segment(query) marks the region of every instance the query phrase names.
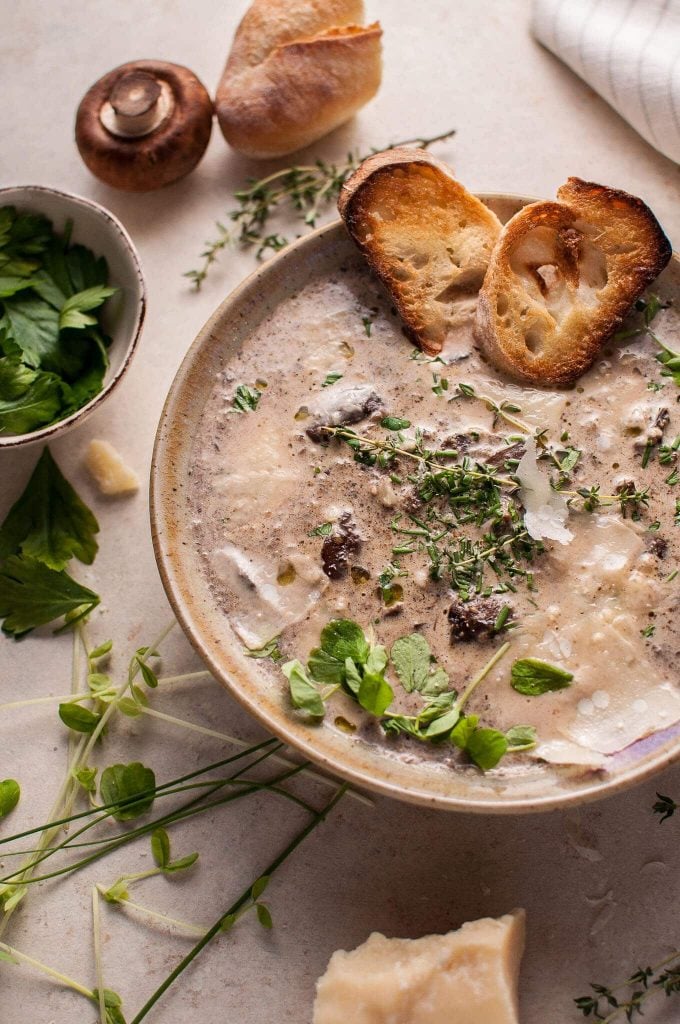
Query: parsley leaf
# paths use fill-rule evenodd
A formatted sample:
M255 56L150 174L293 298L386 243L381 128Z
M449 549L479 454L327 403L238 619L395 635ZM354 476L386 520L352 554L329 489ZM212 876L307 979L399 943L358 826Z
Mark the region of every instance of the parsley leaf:
M95 536L99 529L97 520L62 474L46 446L24 491L12 507L0 529L0 562L12 554L22 554L43 563L51 569L62 570L73 556L86 564L92 564L98 548Z
M154 771L139 762L134 762L127 764L115 764L103 770L100 782L100 795L104 804L118 804L112 816L119 821L127 821L138 817L151 807L154 801L156 784Z
M4 618L3 629L6 633L18 636L64 615L75 612L81 617L90 613L100 602L99 596L73 579L64 571L56 571L30 557L18 557L13 555L7 558L0 572L0 618Z
M260 391L245 384L242 384L237 387L232 403L232 407L236 412L241 413L251 411L255 411L258 405L261 395Z
M573 679L573 674L561 668L534 658L528 658L515 661L511 670L511 685L518 692L526 696L536 696L568 687Z
M64 388L62 383L54 374L34 371L24 366L12 373L6 366L4 374L0 374L0 432L23 434L48 424L57 418L62 408ZM28 382L28 387L22 387Z
M323 382L321 386L323 388L329 387L335 383L343 377L343 373L335 371L331 371L333 372L328 373Z
M29 298L8 300L4 302L5 315L1 323L7 332L7 337L12 346L9 354L18 351L27 365L33 368L39 368L44 359L55 355L59 344L59 315L55 309L41 299ZM5 341L5 348L9 347Z
M415 691L428 695L435 695L448 689L449 681L447 674L441 667L432 668L433 659L427 640L420 634L415 633L399 638L392 647L391 659L402 686L409 693Z
M309 537L319 536L324 537L330 536L333 529L333 524L330 522L324 522L313 528L308 534Z
M98 321L95 317L88 316L86 311L90 311L102 305L106 299L114 294L118 289L101 285L97 285L78 292L67 299L59 314L59 329L72 328L78 329L96 325Z

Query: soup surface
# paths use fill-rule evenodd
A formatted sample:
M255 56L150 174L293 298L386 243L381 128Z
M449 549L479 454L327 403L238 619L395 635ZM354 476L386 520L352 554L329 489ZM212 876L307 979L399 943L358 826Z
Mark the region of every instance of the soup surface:
M244 648L262 656L251 664L290 707L289 688L280 664L298 658L304 665L330 619L352 619L389 653L400 638L421 634L431 650L430 685L409 690L390 662L386 673L395 693L389 714L416 715L438 690L463 690L504 644L511 645L470 696L464 712L503 734L517 725L535 728L535 746L505 755L495 771L529 769L537 760L573 772L606 771L609 758L637 740L680 720L678 594L680 557L680 389L656 358L664 346L680 348L680 323L673 307L658 309L648 295L647 318L656 337L645 331L645 312L639 310L570 391L540 391L514 385L481 359L469 321L436 361L424 357L404 335L389 300L358 258L347 260L337 273L315 277L255 326L241 349L216 376L194 440L190 493L193 539L215 602ZM454 745L389 733L341 687L327 701L324 725L384 746L396 759L435 759L445 766L468 765L469 757ZM560 670L545 691L530 696L513 687L513 666L528 658Z

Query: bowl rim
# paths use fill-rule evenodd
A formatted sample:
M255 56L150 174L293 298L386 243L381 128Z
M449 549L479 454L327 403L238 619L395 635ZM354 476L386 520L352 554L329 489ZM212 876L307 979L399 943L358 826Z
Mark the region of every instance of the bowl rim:
M3 198L7 193L28 192L57 196L79 207L88 208L104 220L120 237L138 282L140 291L132 336L120 365L98 393L83 406L61 420L25 434L0 434L0 450L7 450L42 441L47 442L78 423L95 411L118 384L128 368L136 351L145 320L147 304L147 294L145 281L138 253L130 235L119 219L104 206L93 200L77 194L48 186L20 184L0 187L0 205L4 205Z
M644 781L680 760L680 737L675 737L672 747L666 744L634 765L625 764L603 778L594 772L589 781L577 789L539 795L487 798L446 796L415 783L409 788L390 779L377 778L352 763L342 763L333 756L315 747L313 730L304 741L284 716L274 720L245 691L238 681L238 669L235 663L228 665L228 656L222 664L213 655L195 621L196 617L182 593L177 563L180 557L172 555L173 544L163 525L172 515L173 500L177 500L169 476L174 461L172 419L176 407L181 405L186 381L202 348L207 345L229 307L236 306L274 262L283 261L300 250L318 243L326 235L332 236L344 225L337 219L299 238L269 260L257 267L230 292L209 317L186 352L171 385L161 413L154 443L150 474L150 522L154 553L165 592L177 619L189 641L216 679L243 708L264 728L323 769L363 789L404 802L451 812L500 815L539 813L576 807L612 796ZM513 202L525 205L539 200L524 195L501 192L476 192L477 197L486 202ZM680 256L674 252L671 258L680 264Z

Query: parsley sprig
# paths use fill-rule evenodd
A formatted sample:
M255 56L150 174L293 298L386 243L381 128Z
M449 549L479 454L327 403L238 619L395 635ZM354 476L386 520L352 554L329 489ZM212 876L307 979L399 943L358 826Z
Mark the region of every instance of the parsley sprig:
M17 638L42 625L66 615L65 628L85 617L99 604L99 596L75 580L64 569L73 556L85 564L91 564L97 552L96 534L99 528L95 517L63 475L46 446L39 459L24 491L12 507L0 528L0 618L4 618L3 631Z
M267 252L276 252L288 245L288 239L277 232L268 232L269 222L274 213L284 210L294 213L307 227L314 227L320 215L335 201L346 178L357 169L366 158L381 151L373 148L370 153L360 155L350 152L344 162L332 163L319 158L312 164L284 168L258 180L250 178L246 187L233 194L238 206L227 214L229 225L217 221L218 234L216 238L206 243L201 255L202 264L184 275L191 281L195 289L199 290L222 250L236 244L243 248L256 247L256 258L260 259ZM432 137L420 137L389 144L386 148L409 145L425 149L437 142L451 138L456 133L452 130Z
M71 243L71 224L62 236L54 232L50 221L42 215L19 211L10 205L0 208L0 432L23 434L62 419L83 406L101 390L108 363L107 349L111 340L103 331L99 318L102 305L118 290L108 286L108 268L106 262L81 245Z

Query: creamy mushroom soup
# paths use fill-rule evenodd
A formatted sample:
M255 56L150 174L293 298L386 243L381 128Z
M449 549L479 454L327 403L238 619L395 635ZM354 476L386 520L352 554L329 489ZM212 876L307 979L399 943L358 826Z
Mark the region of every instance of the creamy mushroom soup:
M480 358L470 323L433 362L413 347L379 285L356 260L348 260L340 273L312 280L260 323L214 383L194 445L191 492L194 538L214 599L245 648L261 657L255 665L290 707L289 685L280 665L298 659L303 667L329 621L351 619L390 654L399 638L421 635L430 647L432 685L409 687L390 661L383 673L395 692L387 714L416 717L435 694L465 688L502 647L504 654L472 692L464 710L486 728L506 733L518 724L532 740L513 744L496 770L540 760L585 771L604 771L612 754L680 719L678 600L680 540L680 388L656 357L680 346L680 329L674 308L659 308L650 296L572 389L558 392L527 389L505 380ZM362 708L348 688L317 686L325 703L325 725L383 744L397 759L432 758L453 766L471 760L456 744L423 741ZM529 658L529 676L548 665L547 685L516 685Z

